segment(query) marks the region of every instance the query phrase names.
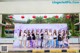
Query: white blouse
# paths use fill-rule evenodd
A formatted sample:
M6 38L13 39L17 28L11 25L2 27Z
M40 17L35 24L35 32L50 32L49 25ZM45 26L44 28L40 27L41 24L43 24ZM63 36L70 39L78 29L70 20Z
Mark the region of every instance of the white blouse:
M27 35L28 34L24 33L23 40L27 40Z
M52 33L50 32L48 32L48 35L52 35Z
M52 40L53 38L53 36L51 34L48 38L50 39L48 40Z
M21 36L19 36L19 40L22 40L24 35L23 31L22 33L21 31Z
M57 35L53 34L53 38L57 38Z

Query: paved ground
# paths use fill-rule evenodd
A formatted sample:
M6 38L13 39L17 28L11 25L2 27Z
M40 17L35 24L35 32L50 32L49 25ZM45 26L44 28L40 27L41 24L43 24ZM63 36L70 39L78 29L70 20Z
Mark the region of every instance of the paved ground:
M69 49L65 48L41 48L43 49L39 48L13 48L13 45L11 44L0 44L0 46L5 45L9 46L8 47L9 52L7 53L33 53L31 52L25 52L28 50L74 50L72 51L76 50L80 50L80 44L70 44L70 48ZM49 51L48 53L50 53ZM18 52L15 52L16 51ZM64 53L64 52L63 51L63 53Z
M29 50L29 49L38 49L38 48L13 48L13 45L12 44L0 44L0 47L1 45L7 45L8 46L8 49L10 52L11 50ZM80 44L70 44L70 48L69 49L80 49ZM43 48L43 49L60 49L60 48ZM61 49L65 49L65 48L61 48ZM40 49L40 48L39 49Z

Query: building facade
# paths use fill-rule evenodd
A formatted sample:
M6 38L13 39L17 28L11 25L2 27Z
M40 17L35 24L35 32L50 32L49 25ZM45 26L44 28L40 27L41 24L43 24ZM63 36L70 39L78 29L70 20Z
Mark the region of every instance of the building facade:
M32 0L28 1L11 1L7 0L7 1L4 0L0 2L0 23L2 23L2 14L29 14L42 13L46 13L44 14L49 13L79 13L79 21L80 19L80 4L54 4L53 5L52 0L46 1L47 0L41 1L37 0L31 1ZM1 36L1 31L2 27L0 25L0 34Z

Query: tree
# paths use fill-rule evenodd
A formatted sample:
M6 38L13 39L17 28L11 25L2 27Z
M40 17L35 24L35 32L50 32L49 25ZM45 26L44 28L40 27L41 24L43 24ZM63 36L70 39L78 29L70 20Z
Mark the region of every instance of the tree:
M67 14L69 13L65 14L64 15L65 20L68 25L69 29L71 29L72 36L73 36L77 35L75 33L75 29L74 31L75 27L74 24L79 21L79 14L77 13L73 14L75 13ZM68 15L70 15L70 18L68 19L65 17Z
M33 20L29 19L27 20L27 24L31 23L31 21Z
M36 23L43 23L44 22L43 17L36 17L35 20Z
M7 23L5 22L11 23L13 26L13 20L8 18L9 15L12 15L10 14L3 14L2 17L2 23L5 24ZM5 32L5 26L2 26L2 33L1 37L6 37Z
M76 35L74 30L75 28L74 23L75 25L75 19L79 17L79 15L75 14L70 14L71 18L69 19L71 19L71 23L72 35L75 36Z

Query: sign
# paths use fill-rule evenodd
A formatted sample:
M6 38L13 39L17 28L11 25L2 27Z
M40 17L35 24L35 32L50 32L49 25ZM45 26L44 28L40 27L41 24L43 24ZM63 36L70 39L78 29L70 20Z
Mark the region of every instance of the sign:
M53 0L52 3L53 4L80 4L80 0Z

